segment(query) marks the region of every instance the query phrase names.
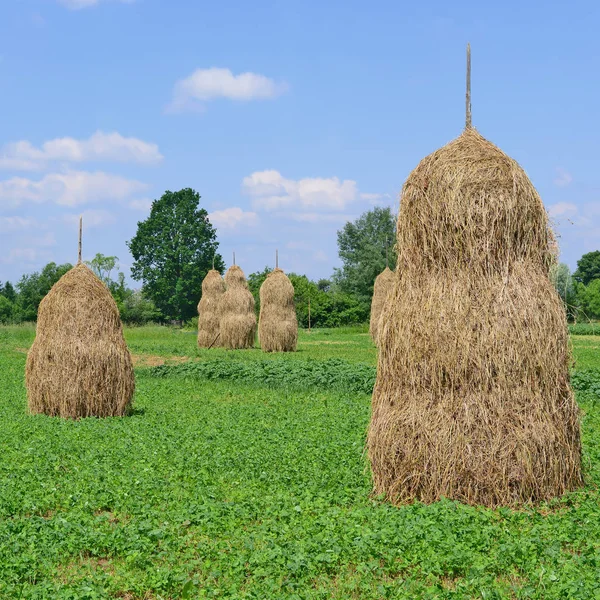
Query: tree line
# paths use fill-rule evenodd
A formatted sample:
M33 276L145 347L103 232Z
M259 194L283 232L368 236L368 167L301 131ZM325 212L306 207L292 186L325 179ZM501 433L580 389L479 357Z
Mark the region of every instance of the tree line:
M218 251L217 235L206 210L200 207L200 194L188 188L175 192L166 191L160 199L154 201L148 218L138 223L136 234L127 244L134 259L131 271L133 279L142 283L138 289L127 287L125 275L120 271L117 257L98 254L86 263L108 287L116 302L123 321L129 324L142 324L150 322L186 322L196 317L202 281L211 267L224 274L226 264ZM395 216L389 208L377 207L366 212L353 222L347 222L337 234L338 249L342 267L334 270L330 278L314 281L304 274L287 273L295 289L295 301L300 327L308 327L310 305L310 325L314 327L332 327L368 322L374 280L387 264L393 269L396 262L395 247ZM551 277L564 304L570 321L600 319L600 250L582 255L573 274L563 262L552 268ZM25 275L14 285L10 282L0 282L0 323L35 321L39 304L50 289L73 265L50 262L40 271ZM260 307L259 288L271 269L267 267L248 276L249 287L255 298L257 311Z
M160 199L154 201L148 218L138 223L136 235L126 243L134 260L131 271L132 278L142 284L138 289L127 287L125 275L119 269L119 257L98 254L86 263L107 286L116 301L123 321L129 324L142 324L150 322L186 322L196 317L202 281L211 267L224 274L226 264L218 251L217 235L205 209L200 207L200 194L189 188L175 192L166 191ZM330 327L367 322L369 315L374 279L388 264L394 266L395 217L390 209L377 207L365 213L355 221L347 224L336 234L342 267L335 270L330 278L314 281L304 274L287 273L295 289L295 301L300 326L318 327ZM36 321L39 303L51 288L73 265L50 262L40 271L25 275L16 283L0 282L0 323ZM249 287L255 297L257 312L260 307L259 288L271 269L267 267L248 276Z

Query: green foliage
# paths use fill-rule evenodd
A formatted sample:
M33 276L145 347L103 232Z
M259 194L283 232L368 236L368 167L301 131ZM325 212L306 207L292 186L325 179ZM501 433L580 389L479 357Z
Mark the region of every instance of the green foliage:
M581 323L569 324L569 330L570 334L580 336L600 336L600 323L594 322L583 322Z
M201 284L213 262L217 270L224 272L224 262L217 252L218 244L215 230L209 221L207 211L199 207L200 195L187 187L177 192L166 191L161 198L153 202L150 215L145 221L139 222L136 234L127 244L134 259L132 274L134 279L143 281L145 293L167 319L186 320L194 316L201 293Z
M576 284L576 290L580 316L584 319L589 319L600 318L600 279L594 279L587 285L580 283Z
M373 291L375 278L386 268L386 246L388 246L390 268L394 269L396 262L395 242L396 220L389 207L383 208L377 207L364 213L354 222L349 222L337 233L339 256L343 264L342 269L336 269L335 280L341 291L354 296L365 306L369 309Z
M366 365L356 365L343 360L334 358L323 361L308 360L291 362L283 357L271 360L255 360L251 361L219 360L186 363L173 365L162 365L152 369L152 375L159 377L189 377L208 380L238 380L270 388L279 387L304 390L308 389L333 390L368 394L372 393L376 373L373 367Z
M17 298L17 294L12 284L8 281L2 286L0 286L0 294L10 301L14 304Z
M15 307L13 303L7 298L3 295L0 295L0 323L9 323L13 321L15 313Z
M577 316L579 303L576 291L576 286L571 275L568 265L561 263L553 266L550 273L550 277L556 289L564 304L568 319L572 322Z
M143 290L126 290L126 293L121 297L116 298L122 321L129 324L141 325L154 322L159 322L163 320L161 312L157 309L152 300L146 298Z
M40 302L50 290L53 285L67 272L74 267L68 263L61 265L51 262L44 267L41 272L35 272L29 275L24 275L17 284L18 295L17 300L16 319L27 321L32 321L36 320L38 307Z
M577 268L573 275L573 279L579 283L587 286L592 280L600 279L600 251L595 251L584 254L578 261Z
M118 268L118 257L114 256L106 256L98 252L91 261L85 261L85 262L97 276L102 281L108 286L113 282L111 275L112 271L116 268Z
M574 379L585 414L583 440L588 487L549 503L516 511L475 508L448 501L395 508L370 497L371 484L363 451L371 407L368 394L345 389L343 380L328 390L326 377L353 374L348 361L332 362L328 359L339 351L372 366L377 353L365 332L325 330L301 335L299 353L267 359L259 352L198 352L197 358L219 368L212 356L225 357L256 380L246 381L233 376L204 378L173 373L158 377L148 368L138 369L135 411L130 417L73 421L27 415L23 383L24 351L33 339L34 327L0 327L0 444L0 598L90 599L95 598L260 598L303 599L524 598L544 600L598 596L598 549L600 545L600 404L595 401L600 365L597 352L589 354L591 372ZM162 354L166 360L188 354L195 348L195 335L163 327L127 328L126 336L135 352ZM316 378L309 389L281 384L277 378L262 386L257 373L271 359L278 378L286 360L295 379L306 375L308 364L324 362L328 367L313 365L323 379ZM581 340L575 339L575 352L579 360Z

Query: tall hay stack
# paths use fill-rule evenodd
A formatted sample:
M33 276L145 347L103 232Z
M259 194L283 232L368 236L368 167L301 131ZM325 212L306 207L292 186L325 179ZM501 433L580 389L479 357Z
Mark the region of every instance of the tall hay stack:
M130 406L135 387L132 359L124 339L118 308L108 289L86 265L79 263L59 280L40 303L35 340L27 356L26 371L26 383L29 412L69 418L121 416L126 414Z
M296 350L298 335L298 325L294 299L295 292L292 284L289 279L281 269L277 268L268 274L260 289L259 341L263 352L292 352Z
M377 337L379 321L381 317L388 293L392 287L394 282L394 274L386 265L386 269L376 277L374 285L374 291L371 305L370 324L369 332L373 341L377 344Z
M225 284L221 275L217 270L211 269L207 274L202 283L202 296L198 306L198 347L207 348L220 344L219 338L220 336L220 305L222 297L225 292Z
M378 365L367 444L376 494L382 494L395 505L417 500L428 503L443 497L491 507L546 500L582 486L579 413L569 382L570 349L564 308L548 276L553 258L546 211L538 194L520 166L471 127L468 119L464 134L421 161L403 186L397 230L398 259L395 281L381 324Z
M254 347L256 331L255 303L252 294L249 290L245 275L240 267L233 265L227 272L225 276L226 291L221 298L220 342L223 347L230 349L245 349Z

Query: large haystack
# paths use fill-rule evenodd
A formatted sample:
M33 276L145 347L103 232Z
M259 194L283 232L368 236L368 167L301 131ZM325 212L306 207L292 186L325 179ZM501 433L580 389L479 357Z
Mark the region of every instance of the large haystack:
M199 347L207 348L221 345L219 338L220 326L220 305L222 297L225 292L225 285L220 273L216 270L212 269L207 274L202 283L202 296L198 306L198 338L197 342Z
M226 291L223 295L221 301L220 342L223 347L231 349L241 349L252 348L255 342L256 326L255 303L252 295L248 288L244 273L240 267L233 265L227 272L225 276Z
M260 289L259 339L262 350L266 352L287 352L296 350L298 335L298 325L294 300L295 291L289 279L281 269L277 268L268 274Z
M397 504L413 501L433 502L446 497L471 504L512 505L552 498L581 485L579 412L569 384L570 352L564 307L548 276L552 259L547 217L541 198L520 166L469 126L461 136L421 161L404 184L397 225L398 259L394 285L380 324L378 366L367 445L374 479L374 492Z
M122 416L128 411L134 391L135 383L131 357L124 339L118 308L107 288L88 267L81 263L64 275L51 289L39 305L36 338L27 356L26 383L30 412L71 418L88 417Z
M394 274L386 265L386 269L376 277L374 285L374 291L371 305L370 326L369 333L374 342L377 343L377 335L379 322L385 303L388 292L392 288L394 281Z

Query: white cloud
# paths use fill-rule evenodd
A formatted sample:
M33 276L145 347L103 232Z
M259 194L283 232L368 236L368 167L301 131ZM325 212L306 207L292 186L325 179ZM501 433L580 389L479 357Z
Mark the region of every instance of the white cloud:
M578 211L577 207L574 204L565 202L560 202L552 205L548 208L548 213L550 217L566 216L571 215L575 215Z
M149 212L152 206L153 200L149 199L134 199L129 203L129 207L132 209L141 211L145 212Z
M0 182L0 206L15 206L25 202L41 203L50 202L60 205L71 206L106 200L124 200L137 193L144 191L148 186L141 182L102 172L69 171L65 173L48 174L38 181L25 178L16 177Z
M94 6L105 0L58 0L58 3L70 9L79 9L86 8ZM116 2L125 3L131 3L136 0L111 0Z
M258 222L258 216L255 212L245 211L238 207L231 207L225 209L214 211L209 214L209 219L213 225L219 229L236 229L238 226L251 227L255 226Z
M249 176L244 178L242 185L243 191L254 198L253 207L268 210L273 210L286 207L317 209L342 210L358 199L358 192L356 182L351 180L340 181L337 177L327 178L306 178L298 180L285 179L277 170L267 170L253 173Z
M284 93L288 88L287 84L283 82L279 83L263 75L248 72L237 75L233 74L229 69L212 67L207 69L198 69L189 76L176 83L172 101L168 108L168 112L178 112L198 108L197 104L219 98L225 98L242 101L272 99Z
M21 263L34 263L38 259L39 253L35 248L14 248L9 251L8 255L0 256L0 263L6 264Z
M555 180L554 179L554 184L559 187L565 187L569 185L572 181L572 175L565 170L561 168L556 168L557 176Z
M312 212L303 213L293 212L288 214L280 213L279 216L287 216L296 221L314 223L326 222L333 223L344 223L356 219L356 215L335 213L332 214Z
M63 215L62 220L68 224L78 228L79 224L79 218L82 217L83 224L83 228L95 228L111 224L116 221L115 216L111 213L105 210L97 209L99 210L89 209L91 210L86 210L79 214L67 214Z
M145 165L152 165L161 162L163 158L156 144L147 142L133 137L125 137L116 132L106 133L98 131L86 140L78 140L70 137L58 138L44 142L40 148L36 147L26 140L11 143L4 146L0 152L0 168L15 170L33 170L44 169L48 163L55 161L70 162L103 161L134 163Z
M35 229L39 227L39 223L32 219L19 216L9 216L5 217L0 217L0 233L6 233L23 230Z
M361 193L360 198L367 201L374 206L379 206L383 205L388 204L390 199L391 199L391 195L387 193Z
M314 252L312 256L313 260L320 262L326 262L328 261L328 257L324 251L320 250L319 250L315 252Z

